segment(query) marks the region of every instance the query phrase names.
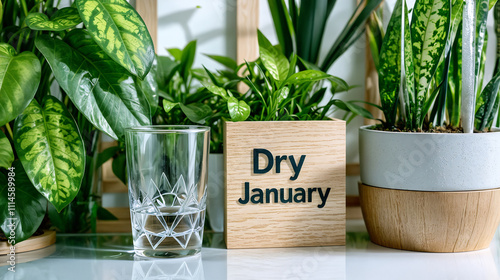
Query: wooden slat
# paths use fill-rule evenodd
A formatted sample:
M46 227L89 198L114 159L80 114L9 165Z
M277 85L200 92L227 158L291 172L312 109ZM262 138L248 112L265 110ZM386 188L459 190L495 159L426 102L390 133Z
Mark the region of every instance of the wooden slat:
M157 12L157 0L136 0L136 9L143 19L148 29L153 41L155 49L156 50L158 49L157 40L158 19Z
M361 208L360 206L350 206L346 207L346 219L350 220L355 219L363 219Z
M237 5L237 63L244 63L245 60L250 61L257 59L259 55L258 50L258 45L257 32L259 21L259 0L238 0Z
M359 163L349 163L347 164L346 165L346 176L356 176L360 174L360 167Z

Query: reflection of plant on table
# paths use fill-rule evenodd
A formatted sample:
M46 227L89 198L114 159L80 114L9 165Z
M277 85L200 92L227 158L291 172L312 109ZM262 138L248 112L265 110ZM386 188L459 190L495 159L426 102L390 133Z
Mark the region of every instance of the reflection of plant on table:
M22 0L18 1L3 1L0 35L0 97L3 104L0 108L0 158L0 200L2 205L15 201L15 211L7 212L6 206L0 213L1 227L4 233L10 234L8 218L16 218L15 241L19 242L31 236L41 224L47 209L52 225L62 231L87 231L91 224L94 229L97 215L108 219L110 214L100 207L93 187L94 171L97 167L96 147L100 130L117 139L121 138L126 127L151 124L150 96L143 91L149 80L145 79L152 65L154 54L152 40L141 18L125 0L115 0L106 2L91 0L76 0L71 7L58 8L52 0L43 1ZM8 196L9 186L15 185L15 196ZM9 167L16 176L9 176Z

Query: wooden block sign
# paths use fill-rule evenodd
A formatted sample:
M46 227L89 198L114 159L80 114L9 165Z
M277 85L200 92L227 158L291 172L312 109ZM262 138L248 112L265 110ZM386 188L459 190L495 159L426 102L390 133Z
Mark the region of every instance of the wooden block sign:
M224 144L226 201L225 234L227 248L251 248L345 245L345 122L338 120L323 121L226 122L224 126Z

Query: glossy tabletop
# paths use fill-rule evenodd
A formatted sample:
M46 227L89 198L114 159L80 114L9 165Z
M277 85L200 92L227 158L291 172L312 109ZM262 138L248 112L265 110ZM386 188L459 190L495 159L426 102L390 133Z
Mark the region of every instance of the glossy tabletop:
M7 272L6 257L1 255L0 279L27 279L31 280L46 279L67 279L71 280L86 279L124 280L133 279L180 279L184 280L197 279L216 280L233 279L237 280L254 279L500 279L499 272L500 263L499 258L500 249L498 232L489 249L466 253L424 253L401 251L378 246L370 242L362 220L348 220L347 225L347 246L232 250L225 250L222 234L206 234L204 241L204 247L200 255L181 259L144 259L133 256L132 237L127 234L94 234L68 235L58 234L56 244L47 248L27 253L17 254L16 273Z

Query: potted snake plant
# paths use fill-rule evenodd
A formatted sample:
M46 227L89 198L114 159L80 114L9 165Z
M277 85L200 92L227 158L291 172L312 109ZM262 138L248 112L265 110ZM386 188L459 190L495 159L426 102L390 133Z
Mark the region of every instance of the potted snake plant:
M36 1L32 0L0 1L1 18L0 41L0 105L0 205L7 205L0 212L0 227L11 245L17 244L33 235L38 228L45 229L50 226L64 232L84 232L94 228L97 216L110 216L109 212L99 206L98 195L95 190L97 177L93 172L97 167L97 147L99 132L103 132L116 139L122 138L126 127L151 124L150 94L142 89L147 88L148 76L154 57L153 42L142 19L126 0L99 1L95 0L75 0L70 7L61 7L53 0ZM44 223L46 215L50 223Z
M444 0L428 1L416 0L410 25L409 10L404 0L399 0L396 4L381 47L378 68L381 105L385 118L380 125L360 127L360 162L361 168L360 201L365 222L372 241L380 245L399 249L435 252L456 252L476 250L488 247L500 221L500 175L497 170L500 163L500 133L491 127L498 112L500 76L498 69L483 89L482 84L486 59L486 23L488 12L497 1L478 0L475 6L474 1Z

